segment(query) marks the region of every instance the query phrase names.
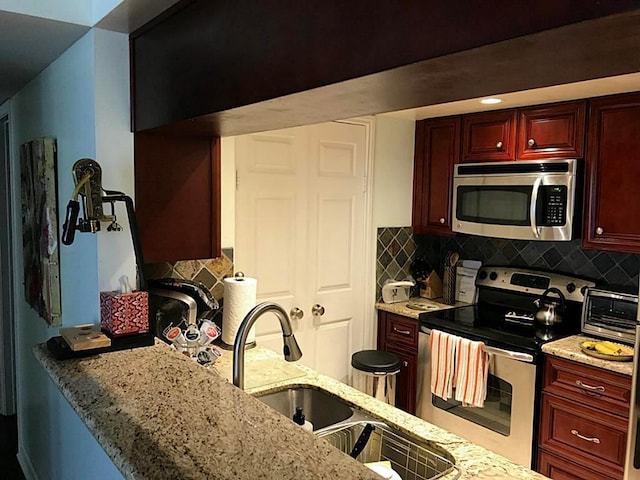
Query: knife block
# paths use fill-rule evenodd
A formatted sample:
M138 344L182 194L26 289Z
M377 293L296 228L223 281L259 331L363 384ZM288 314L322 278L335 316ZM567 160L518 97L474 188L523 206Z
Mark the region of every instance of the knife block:
M443 289L442 282L440 278L436 272L432 271L426 279L422 282L422 286L420 289L420 297L424 298L431 299L442 297Z
M111 291L100 292L101 328L111 336L115 337L149 332L148 305L148 292L142 291L127 293L122 293Z

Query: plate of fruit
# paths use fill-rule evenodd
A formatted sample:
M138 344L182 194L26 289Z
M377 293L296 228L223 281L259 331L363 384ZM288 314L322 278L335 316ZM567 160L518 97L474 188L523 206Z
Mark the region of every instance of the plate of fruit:
M620 361L629 361L633 360L634 350L632 347L619 343L608 341L603 341L587 340L580 344L581 349L584 353L593 357L607 360Z

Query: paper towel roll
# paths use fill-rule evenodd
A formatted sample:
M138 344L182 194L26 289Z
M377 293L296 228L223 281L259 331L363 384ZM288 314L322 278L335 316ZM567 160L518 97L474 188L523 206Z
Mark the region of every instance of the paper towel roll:
M222 341L228 345L233 345L235 340L238 329L242 321L250 310L256 305L257 285L257 279L246 277L230 277L224 279L223 325L222 330ZM255 325L249 332L247 339L247 343L251 343L255 341Z

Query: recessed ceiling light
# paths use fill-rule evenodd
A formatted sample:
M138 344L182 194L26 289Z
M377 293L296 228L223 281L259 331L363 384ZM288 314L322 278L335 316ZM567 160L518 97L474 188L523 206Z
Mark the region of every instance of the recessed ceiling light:
M492 105L501 103L503 101L499 98L492 97L488 98L485 98L481 100L480 99L480 103L488 105Z

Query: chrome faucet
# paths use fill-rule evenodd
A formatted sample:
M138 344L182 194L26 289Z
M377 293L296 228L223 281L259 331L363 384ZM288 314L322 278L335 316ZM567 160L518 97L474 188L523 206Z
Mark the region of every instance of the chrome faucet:
M259 317L268 312L274 313L279 320L283 334L283 351L285 360L291 362L296 361L302 357L302 353L295 338L289 317L284 309L278 304L271 302L264 302L253 308L245 317L240 325L234 341L233 350L233 384L244 390L244 371L245 345L249 332Z

